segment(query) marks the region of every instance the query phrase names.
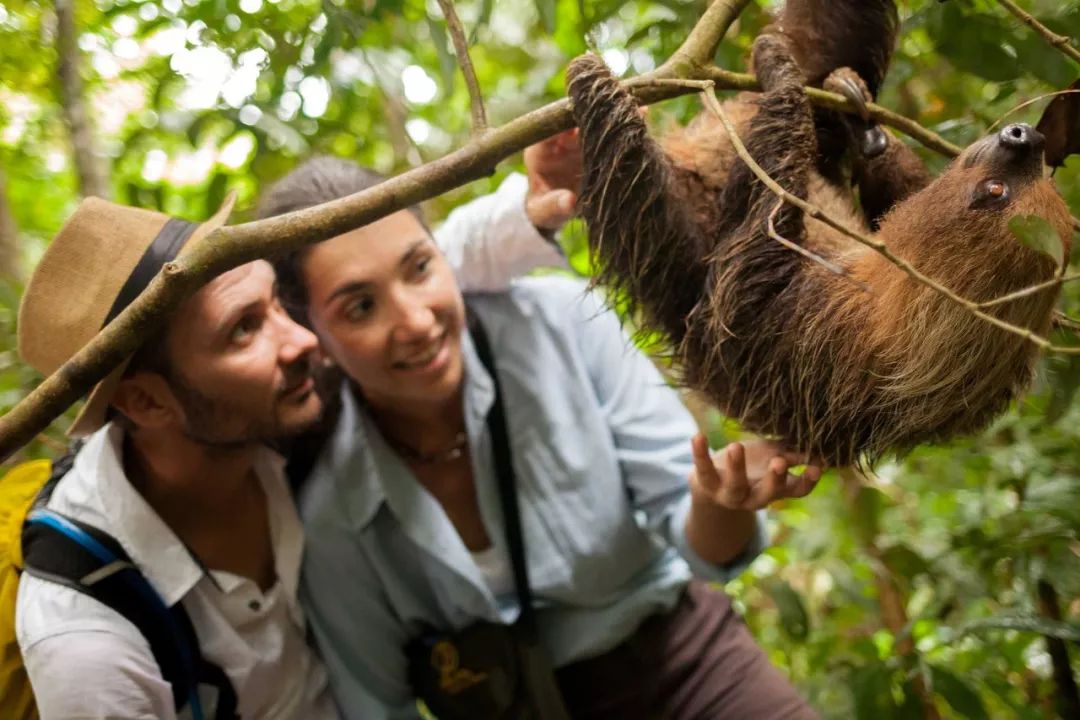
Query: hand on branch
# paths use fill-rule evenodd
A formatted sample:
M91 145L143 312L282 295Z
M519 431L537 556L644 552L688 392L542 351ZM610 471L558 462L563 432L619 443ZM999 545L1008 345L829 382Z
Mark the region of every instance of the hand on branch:
M582 168L581 150L577 128L572 128L528 147L523 153L529 184L529 190L526 200L526 213L532 223L539 229L549 231L557 230L573 216L580 187Z

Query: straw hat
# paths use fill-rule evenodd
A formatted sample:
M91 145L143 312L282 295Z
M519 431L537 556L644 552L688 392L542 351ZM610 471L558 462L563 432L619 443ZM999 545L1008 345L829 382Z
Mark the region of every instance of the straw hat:
M161 213L119 205L94 197L84 199L47 249L29 281L20 305L18 321L18 351L23 360L48 377L81 349L143 291L162 266L227 221L236 197L231 192L219 210L203 224L188 223ZM127 359L94 387L70 431L71 435L86 435L103 426L110 399L127 365Z

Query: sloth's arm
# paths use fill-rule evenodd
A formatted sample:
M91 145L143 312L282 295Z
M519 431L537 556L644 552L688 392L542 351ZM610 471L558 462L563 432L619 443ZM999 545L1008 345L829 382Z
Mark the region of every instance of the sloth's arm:
M680 342L685 331L685 319L704 290L705 275L703 231L689 215L687 198L705 193L699 179L677 167L650 136L634 99L620 85L597 55L588 54L575 59L567 70L567 84L582 142L583 172L579 208L587 223L591 250L599 262L598 281L623 293L633 309L641 311L648 326L664 332L673 344Z
M854 167L854 179L859 189L860 201L864 215L872 228L876 230L882 217L896 204L927 186L934 179L920 157L905 143L884 130L888 137L888 145L884 153L874 158L857 160Z

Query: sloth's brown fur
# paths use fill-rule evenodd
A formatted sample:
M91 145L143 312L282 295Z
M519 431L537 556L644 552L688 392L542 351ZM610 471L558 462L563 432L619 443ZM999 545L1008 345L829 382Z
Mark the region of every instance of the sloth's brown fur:
M1030 381L1036 356L1034 344L989 325L909 276L880 256L787 205L774 215L776 232L845 268L845 279L783 247L767 235L767 220L779 201L738 159L718 120L706 114L658 144L651 140L633 102L596 56L583 56L570 65L568 85L583 144L585 168L581 207L601 270L598 280L623 292L648 327L666 334L684 381L752 431L776 437L831 464L851 464L983 428ZM989 148L996 136L973 146L933 183L913 154L892 137L885 155L866 165L861 191L885 200L876 237L923 272L970 300L984 301L1054 277L1054 260L1021 244L1007 227L1009 218L1028 213L1048 219L1067 247L1071 234L1069 210L1050 182L1039 171L1002 169ZM822 176L814 116L801 88L806 78L792 59L791 39L776 31L760 36L752 58L765 92L724 103L752 155L776 181L856 230L869 234L879 218L861 211L851 188ZM1048 290L995 308L992 314L1038 333L1047 333L1057 290ZM997 209L971 209L974 189L1003 172L1011 190L1011 201Z

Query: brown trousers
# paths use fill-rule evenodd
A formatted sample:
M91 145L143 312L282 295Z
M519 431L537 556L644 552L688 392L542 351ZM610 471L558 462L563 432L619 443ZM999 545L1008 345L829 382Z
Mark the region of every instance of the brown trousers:
M557 670L557 679L573 720L815 720L818 716L778 670L771 664L724 593L692 580L677 606L669 613L651 617L623 644L599 657L577 662Z

